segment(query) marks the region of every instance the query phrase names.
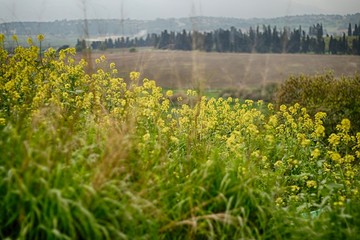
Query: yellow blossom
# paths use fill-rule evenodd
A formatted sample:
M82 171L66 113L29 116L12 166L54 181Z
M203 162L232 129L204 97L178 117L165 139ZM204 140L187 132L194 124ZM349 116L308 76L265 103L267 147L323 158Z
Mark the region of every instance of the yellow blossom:
M197 96L197 92L194 90L188 89L186 93L187 96Z
M349 163L353 162L355 159L353 155L350 155L348 154L344 156L344 162Z
M270 111L274 110L274 107L272 103L269 103L267 106L268 110L270 110Z
M352 192L354 196L356 196L360 193L359 192L357 188L355 189L353 189Z
M283 199L280 197L278 197L275 201L277 207L278 205L278 207L283 205L284 203Z
M13 35L12 38L12 39L14 42L18 42L18 38L17 35Z
M287 109L286 105L281 105L280 107L280 111L283 112L285 112Z
M311 156L315 159L317 158L321 155L321 151L317 148L316 148L311 152Z
M172 90L168 90L167 92L166 90L166 96L169 97L173 96L173 91Z
M355 176L355 172L352 170L348 170L345 172L345 176L349 179L353 179Z
M140 76L140 73L138 72L130 72L130 79L133 81L137 80Z
M310 188L316 188L317 186L317 185L316 181L312 180L308 180L306 183L307 187Z
M297 185L294 185L290 186L292 192L296 192L300 190L300 187L296 186Z
M274 165L274 166L278 168L283 166L283 162L280 160L279 160L275 162Z
M345 133L349 132L351 125L351 124L350 120L345 118L345 119L342 120L340 125L337 125L336 129Z
M323 123L322 121L325 117L326 119L327 114L324 112L317 112L315 115L315 120L316 122L321 124Z
M146 142L150 139L150 133L145 133L147 134L143 135L143 141Z
M329 152L329 153L331 160L335 162L336 163L342 163L343 161L343 159L342 159L340 154L336 152L330 151Z
M33 40L29 37L28 39L27 37L27 42L29 46L32 46L33 44Z
M245 102L248 106L252 106L254 102L253 100L248 99L246 100L245 101Z
M325 127L321 125L317 125L313 134L315 138L316 137L318 138L320 137L324 137L325 135Z
M172 143L178 144L179 143L179 139L173 136L171 136L170 139Z
M37 37L38 41L41 42L44 40L44 35L43 34L39 34Z
M100 55L100 60L101 62L105 62L106 60L106 58L103 54L101 57Z
M336 146L340 143L340 141L341 137L334 133L333 133L329 136L328 141L331 145L335 147Z

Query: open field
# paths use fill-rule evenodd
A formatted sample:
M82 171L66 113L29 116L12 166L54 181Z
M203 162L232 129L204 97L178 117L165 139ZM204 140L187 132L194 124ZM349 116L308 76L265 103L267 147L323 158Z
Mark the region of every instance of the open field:
M360 69L360 58L357 56L342 56L302 54L250 54L228 53L187 52L183 51L167 51L148 49L143 49L134 53L126 51L115 50L103 52L96 52L92 53L92 58L97 58L104 54L109 62L115 62L121 76L127 76L130 71L139 71L143 77L156 80L159 85L166 88L188 88L201 86L205 89L217 89L247 87L258 87L259 85L274 82L283 82L290 74L312 74L321 73L327 70L333 70L336 76L354 74L356 70Z

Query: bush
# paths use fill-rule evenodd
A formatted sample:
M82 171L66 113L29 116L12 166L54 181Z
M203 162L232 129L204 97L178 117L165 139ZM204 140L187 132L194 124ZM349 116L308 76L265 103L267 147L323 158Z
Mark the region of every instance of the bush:
M332 132L336 129L336 125L344 118L348 118L352 124L352 130L356 132L360 131L359 118L360 120L360 76L356 74L352 76L336 78L331 72L313 76L303 75L289 77L281 86L277 95L277 101L278 105L285 104L291 105L297 103L307 108L308 112L312 115L320 111L326 112L328 117L325 120L325 126L328 133Z

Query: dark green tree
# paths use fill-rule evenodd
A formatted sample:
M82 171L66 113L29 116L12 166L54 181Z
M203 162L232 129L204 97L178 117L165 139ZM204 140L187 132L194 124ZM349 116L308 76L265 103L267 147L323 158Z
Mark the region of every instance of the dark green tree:
M351 23L349 23L348 30L348 36L352 36L352 28Z
M77 52L81 52L87 48L85 39L79 40L81 39L77 39L77 44L76 42L75 48Z
M211 52L213 49L213 43L214 45L213 37L213 33L211 32L207 33L205 33L204 42L204 50L207 52Z
M289 39L287 52L292 53L298 53L300 52L301 40L301 30L299 29L294 29L290 34L290 39Z
M360 35L358 26L359 25L355 24L353 34L353 36L359 36Z
M277 31L276 25L273 29L272 34L272 42L271 51L274 53L281 53L282 51L282 45L278 30Z
M333 54L337 54L337 40L333 38L332 34L330 37L329 44L329 53Z
M281 36L282 52L285 53L286 53L288 48L288 43L289 39L288 34L288 30L285 26L282 33L281 32Z
M159 38L158 48L161 49L167 49L169 48L170 40L170 35L167 30L163 30L165 31L161 32L160 39Z

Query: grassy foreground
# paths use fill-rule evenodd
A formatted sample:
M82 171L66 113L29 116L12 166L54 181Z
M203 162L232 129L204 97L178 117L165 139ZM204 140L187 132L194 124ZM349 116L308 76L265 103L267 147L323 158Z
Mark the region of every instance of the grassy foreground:
M241 102L237 99L208 99L189 89L186 103L181 99L171 102L172 91L165 92L154 81L140 78L140 73L131 72L128 80L118 78L115 64L106 62L105 56L96 60L97 73L88 76L85 71L87 63L83 60L78 63L74 60L75 51L71 49L61 51L59 55L51 49L39 57L39 49L29 40L29 48L18 47L12 56L0 47L0 238L15 239L356 239L360 233L359 169L360 147L360 133L352 134L350 120L343 119L332 134L326 136L323 124L326 114L320 112L312 117L298 104L274 110L273 105L250 101ZM0 46L4 40L0 35Z

